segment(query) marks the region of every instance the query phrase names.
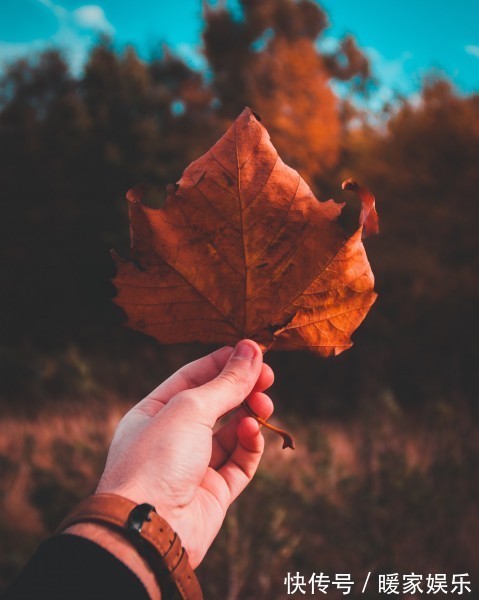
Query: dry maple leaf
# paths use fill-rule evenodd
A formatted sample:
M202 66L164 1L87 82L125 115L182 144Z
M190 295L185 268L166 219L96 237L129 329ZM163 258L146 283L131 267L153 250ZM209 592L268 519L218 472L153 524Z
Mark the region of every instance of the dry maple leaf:
M350 336L365 317L375 298L374 279L361 239L364 235L379 231L373 195L350 179L342 187L357 192L362 202L359 227L350 238L337 221L344 204L318 201L300 175L282 162L258 116L247 107L225 134L208 152L188 166L177 184L168 186L165 206L159 210L143 205L141 185L127 193L131 228L131 261L114 256L118 272L114 280L118 293L114 301L126 311L128 327L150 334L162 343L198 342L233 345L244 337L255 340L263 349L292 350L310 349L324 356L336 355L352 345Z

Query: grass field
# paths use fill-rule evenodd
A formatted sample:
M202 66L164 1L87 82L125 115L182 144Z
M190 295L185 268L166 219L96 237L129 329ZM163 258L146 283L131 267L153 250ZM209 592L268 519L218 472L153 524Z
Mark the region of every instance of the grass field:
M477 426L447 406L440 406L420 419L404 413L386 397L371 411L365 410L349 421L309 419L307 424L288 416L286 424L297 440L297 451L282 450L279 440L266 431L267 450L256 480L233 507L220 534L198 572L207 598L269 599L287 596L284 582L287 572L318 573L350 573L355 581L362 581L369 570L376 573L467 573L477 578L479 521L479 483L477 479ZM0 571L2 586L15 576L41 539L52 533L64 514L78 500L94 490L115 425L129 404L112 400L101 407L97 402L45 409L32 420L10 414L0 422L0 492L2 497ZM361 596L358 582L350 597Z

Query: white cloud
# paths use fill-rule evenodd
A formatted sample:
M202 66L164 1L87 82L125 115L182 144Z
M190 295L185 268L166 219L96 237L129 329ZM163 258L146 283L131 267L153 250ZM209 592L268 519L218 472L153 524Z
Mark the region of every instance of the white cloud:
M82 28L96 30L110 34L114 32L114 27L108 20L104 12L103 8L97 5L85 5L80 7L73 12L73 16L77 24Z
M206 69L207 65L206 59L203 55L199 46L187 43L181 43L174 47L175 54L179 56L188 66L194 69L199 70Z
M68 10L51 0L36 0L47 7L57 19L59 24L57 32L48 39L34 40L28 43L20 43L0 42L0 73L7 64L22 57L34 55L51 48L57 48L62 51L73 73L80 73L91 49L100 33L113 34L115 29L106 17L102 8L97 5L84 5L73 11Z
M373 73L384 83L396 87L401 87L410 82L405 70L405 64L414 57L411 53L406 51L396 58L392 59L385 58L376 48L368 47L365 51L372 64Z
M336 52L339 48L340 44L340 40L332 36L321 36L317 43L317 48L323 52L328 53L332 53Z
M41 4L42 4L49 9L50 9L52 13L60 19L61 18L68 12L66 9L61 6L56 4L51 0L36 0Z
M475 45L466 45L464 49L466 53L467 53L477 58L479 58L479 46Z
M385 104L394 102L399 94L409 96L415 92L415 82L407 72L406 65L414 56L410 51L403 51L400 56L393 59L385 58L375 47L367 47L362 49L370 61L372 74L377 81L377 87L371 91L370 96L366 101L357 100L358 104L366 107L374 111L379 111ZM322 52L333 53L339 50L341 40L333 36L324 36L318 43L318 49ZM341 96L347 95L349 88L345 82L335 81L333 85L334 90Z
M378 79L378 88L373 92L370 103L370 107L374 110L379 109L386 103L393 102L397 98L397 94L409 95L412 94L415 88L414 81L411 80L411 75L406 72L406 63L414 57L410 52L406 51L396 58L392 59L387 59L375 48L369 47L364 50L370 60L373 74Z

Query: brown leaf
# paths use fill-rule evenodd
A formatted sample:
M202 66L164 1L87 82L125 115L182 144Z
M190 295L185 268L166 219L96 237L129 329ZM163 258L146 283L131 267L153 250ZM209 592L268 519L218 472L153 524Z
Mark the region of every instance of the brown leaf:
M349 238L337 221L343 205L333 201L319 202L299 174L282 162L258 116L246 108L222 138L204 155L189 165L176 185L168 186L166 205L159 210L143 205L141 186L128 192L131 229L131 261L116 256L117 274L114 281L118 291L115 301L126 311L129 326L153 336L162 343L199 342L232 345L244 337L256 340L265 349L310 349L324 356L336 355L352 345L350 336L365 317L376 296L373 290L374 280L361 239L362 234L377 232L377 215L372 194L349 179L342 187L358 192L362 203L359 229Z

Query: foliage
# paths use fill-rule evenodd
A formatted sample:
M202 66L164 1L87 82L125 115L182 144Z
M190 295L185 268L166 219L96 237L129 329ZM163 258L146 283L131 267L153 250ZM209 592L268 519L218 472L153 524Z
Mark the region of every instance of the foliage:
M473 580L477 576L479 524L476 507L479 500L477 426L458 411L439 405L419 419L396 410L386 398L374 400L374 412L338 426L314 419L301 426L301 446L287 457L275 444L269 444L262 466L254 482L231 508L224 527L198 572L206 597L263 600L284 596L286 572L351 573L354 581L361 581L370 569L376 573L401 572L468 572ZM123 410L112 406L107 409L78 407L75 411L51 410L33 422L8 417L0 425L0 493L2 497L0 572L0 588L17 573L40 540L53 529L75 501L91 492L104 463L108 442ZM362 597L356 585L354 597ZM434 425L428 432L425 422Z
M279 153L289 165L298 170L310 184L318 184L322 175L337 164L341 131L338 101L330 85L331 78L352 82L359 87L370 79L369 62L350 36L343 39L337 52L330 54L318 52L318 42L327 25L327 17L321 8L310 0L267 0L260 2L253 0L240 0L240 16L224 7L206 10L206 25L203 35L206 56L213 72L212 88L219 101L220 114L234 119L247 105L261 115Z
M479 217L479 207L475 198L479 183L479 96L460 97L446 81L431 81L426 83L420 99L415 105L406 102L391 114L384 129L352 130L346 142L348 149L343 168L350 175L360 174L377 193L381 208L383 243L372 240L369 252L377 277L380 300L369 331L386 351L376 355L378 368L384 371L385 378L405 403L421 403L424 398L448 398L457 403L468 403L477 416L476 390L479 383L475 366L478 355L478 324L476 309L479 299L479 241L474 229Z
M131 260L115 257L117 273L114 282L119 293L115 301L128 315L127 326L153 336L162 343L197 342L233 345L245 337L256 340L264 349L294 350L307 349L324 356L335 356L351 346L350 336L366 315L376 296L373 290L374 279L360 238L378 231L378 219L372 194L350 179L342 185L358 193L362 201L359 225L350 238L338 222L342 206L331 201L319 202L299 174L282 161L256 114L246 107L221 139L205 154L189 165L178 182L169 186L166 204L162 209L153 209L142 202L143 191L141 186L128 191L131 239Z
M130 388L137 379L127 372L142 373L144 382L153 379L145 365L160 364L172 369L191 356L190 350L180 348L166 353L117 325L121 318L111 302L113 265L108 253L112 246L127 254L127 219L123 197L126 189L143 180L157 186L147 192L146 201L158 205L164 201L164 186L180 177L183 166L204 152L224 129L226 117L239 107L232 101L255 103L242 78L261 81L256 71L282 44L313 82L315 70L293 44L308 44L324 31L324 14L312 3L251 3L237 16L219 7L206 14L205 51L211 70L207 81L166 50L148 63L139 60L131 48L119 55L105 43L94 49L82 77L74 78L59 55L53 52L12 65L0 83L0 181L3 203L0 237L2 280L0 398L8 409L36 410L53 398L80 398ZM448 83L431 81L416 104L406 102L377 126L360 121L350 105L340 111L343 133L338 151L339 164L329 172L321 162L329 154L308 146L305 156L319 161L310 183L335 191L346 176L361 178L377 194L384 229L380 240L370 240L368 252L376 273L380 299L365 327L356 334L356 349L328 364L303 355L273 356L269 360L283 375L277 382L277 402L289 408L291 395L295 395L294 410L309 414L341 415L361 407L364 398L386 388L403 404L416 405L438 400L467 405L477 417L477 306L479 249L475 233L479 107L478 96L460 97ZM349 57L317 55L327 66L328 77L345 78L340 65L355 64L355 78L370 74L351 42L343 43ZM91 367L90 384L78 364L74 354ZM280 91L269 96L279 110L286 100ZM243 39L229 47L220 32ZM308 138L308 128L299 123L294 129ZM292 114L315 118L311 111L300 109ZM283 133L278 130L271 134L274 145ZM123 365L120 375L115 375L115 365ZM302 144L292 141L291 152ZM315 82L313 93L324 88ZM270 114L262 115L267 126ZM298 83L296 91L308 88Z
M372 122L335 96L330 82L345 79L359 91L368 85L369 66L352 38L345 38L337 52L327 55L316 50L327 20L315 2L241 0L238 13L219 6L205 14L206 78L166 50L146 64L131 49L118 53L105 42L93 50L83 75L73 76L55 51L12 65L0 81L0 149L2 309L0 313L0 396L3 412L24 415L14 423L7 415L2 421L0 468L2 505L19 510L23 519L2 516L2 579L9 580L72 499L89 491L100 467L112 425L124 409L180 365L204 353L207 348L176 346L160 349L143 336L119 327L120 316L113 307L109 279L115 274L108 250L113 246L125 255L128 244L124 192L139 181L155 184L146 202L162 205L166 184L180 179L182 167L207 150L246 104L259 112L282 156L304 176L312 189L335 190L346 176L360 179L377 194L383 234L369 243L368 254L376 272L379 301L355 339L355 349L326 362L305 353L272 353L269 360L279 376L271 394L285 419L307 415L309 448L295 450L298 463L287 464L274 455L266 464L267 470L238 505L203 570L207 596L273 598L285 592L280 580L295 567L363 573L371 565L393 571L418 569L471 571L477 566L477 434L479 255L478 234L479 95L461 96L447 81L427 81L420 98L395 107ZM50 512L46 500L53 491L66 505ZM397 421L384 432L383 404L388 406ZM52 402L68 414L62 423L51 417ZM80 405L85 421L67 413ZM336 456L342 452L352 462L346 469ZM27 530L11 529L22 521ZM79 424L75 434L67 428Z

